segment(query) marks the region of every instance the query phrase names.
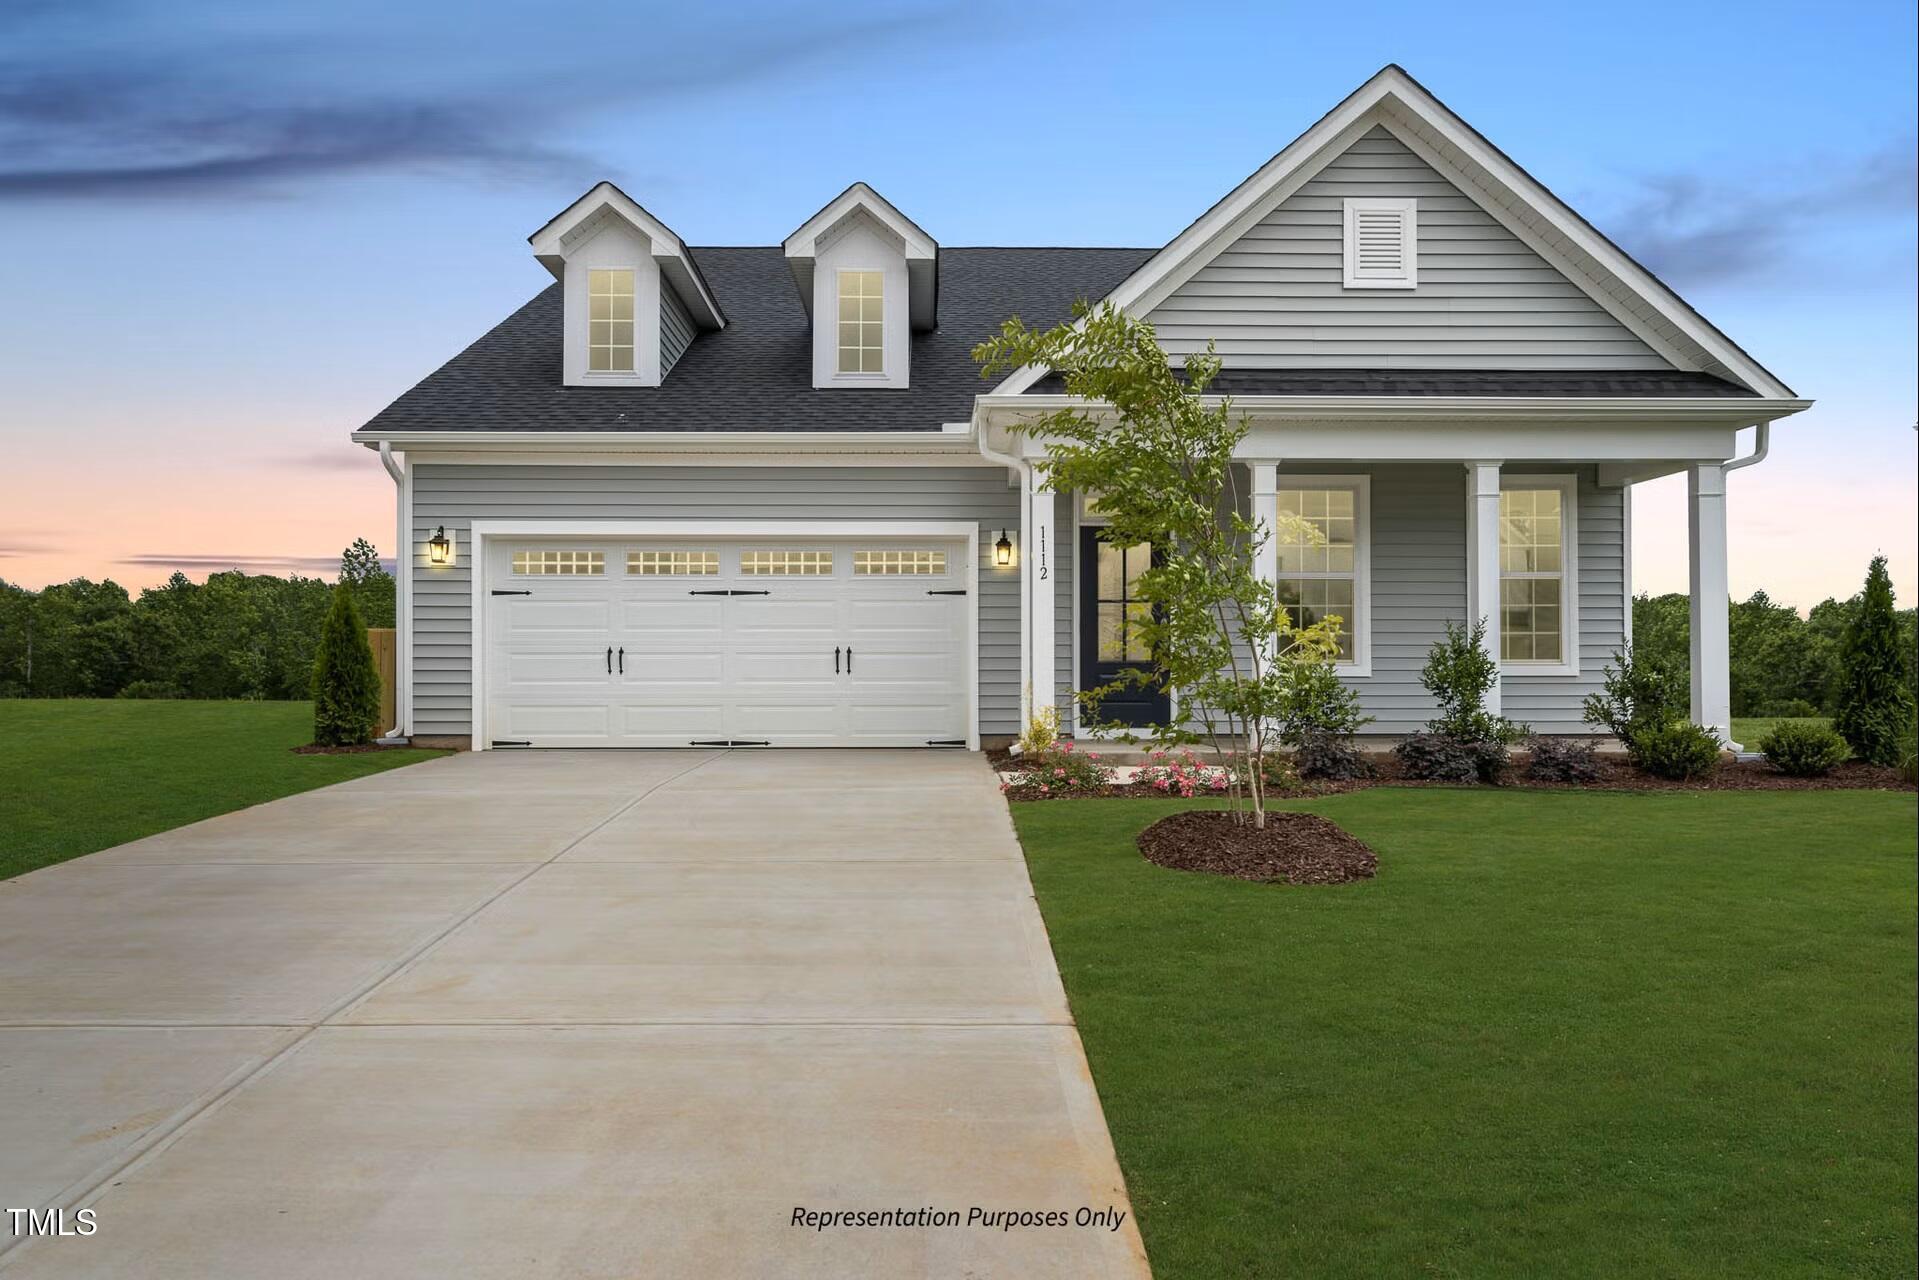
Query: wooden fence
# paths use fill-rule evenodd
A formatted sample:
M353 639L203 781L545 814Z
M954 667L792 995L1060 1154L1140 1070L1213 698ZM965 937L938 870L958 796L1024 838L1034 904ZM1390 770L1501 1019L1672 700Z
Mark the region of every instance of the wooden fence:
M396 631L391 628L369 628L367 634L381 685L381 713L377 731L382 735L397 724L397 660Z

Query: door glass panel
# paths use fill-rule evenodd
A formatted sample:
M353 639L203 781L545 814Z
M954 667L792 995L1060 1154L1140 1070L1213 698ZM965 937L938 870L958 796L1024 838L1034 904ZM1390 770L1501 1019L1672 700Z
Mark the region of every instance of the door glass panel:
M1098 608L1097 659L1101 662L1122 662L1127 660L1126 607L1123 603L1099 603Z
M1144 663L1150 660L1150 651L1140 625L1151 620L1152 608L1150 604L1140 603L1131 603L1125 606L1127 613L1127 624L1124 653L1124 660L1129 662Z
M1124 572L1124 549L1101 542L1097 543L1097 593L1100 600L1122 600L1124 596L1125 581Z

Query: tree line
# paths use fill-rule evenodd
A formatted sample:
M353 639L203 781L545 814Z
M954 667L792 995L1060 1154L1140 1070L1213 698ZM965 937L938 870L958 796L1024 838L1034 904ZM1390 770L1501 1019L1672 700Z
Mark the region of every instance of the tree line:
M233 569L196 584L180 574L134 598L115 582L77 579L36 592L0 581L0 697L117 697L300 700L308 698L317 644L329 604L330 584L318 577L253 575ZM1823 600L1804 616L1761 591L1730 606L1732 714L1739 717L1833 715L1839 692L1841 639L1862 598ZM1689 605L1684 593L1635 597L1632 634L1639 655L1689 670ZM339 580L349 586L362 620L370 627L394 626L394 580L381 566L374 548L361 538L343 553ZM1897 615L1906 687L1915 688L1916 610L1907 607Z
M1847 628L1860 611L1863 593L1844 600L1827 598L1802 616L1791 606L1776 603L1762 590L1745 600L1730 603L1730 670L1731 714L1736 717L1830 716L1836 714L1843 676L1841 644ZM1639 594L1633 602L1633 643L1636 656L1668 665L1690 677L1689 599L1683 592L1654 596ZM1905 689L1915 691L1919 643L1919 610L1907 608L1895 613Z
M132 598L118 583L80 578L35 592L0 580L0 697L157 698L303 700L310 696L316 652L334 585L318 577L248 574L238 570L214 573L198 584L180 573ZM343 552L339 579L348 589L367 627L392 627L395 616L394 578L383 569L374 548L361 538Z

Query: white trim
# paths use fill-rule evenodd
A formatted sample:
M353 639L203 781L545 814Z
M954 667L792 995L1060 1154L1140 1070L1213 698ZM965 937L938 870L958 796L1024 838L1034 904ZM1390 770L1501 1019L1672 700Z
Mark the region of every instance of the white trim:
M1506 468L1500 475L1500 493L1525 490L1558 489L1562 495L1562 528L1561 615L1562 661L1555 663L1500 661L1501 680L1540 677L1568 677L1580 675L1579 564L1579 539L1578 478L1576 474L1516 472ZM1502 566L1489 607L1500 609L1502 597L1500 585L1507 578Z
M797 431L772 429L760 431L403 431L397 432L355 431L351 440L371 447L385 441L394 447L506 449L535 452L578 453L583 445L602 451L626 453L717 452L761 453L781 457L857 449L862 454L894 450L903 455L950 450L955 456L976 456L969 424L945 424L939 431L901 430Z
M1371 563L1372 531L1371 474L1328 474L1280 471L1276 474L1275 493L1288 489L1351 488L1355 494L1355 518L1354 617L1351 621L1354 655L1350 662L1335 662L1335 671L1344 678L1363 679L1372 677L1372 640L1373 636ZM1335 574L1308 574L1309 578L1336 578L1346 576Z
M1622 494L1622 554L1623 604L1622 634L1626 645L1630 646L1633 638L1634 591L1633 576L1633 484L1629 481L1621 486Z
M399 497L400 544L396 549L396 569L403 571L396 603L396 713L403 736L412 736L414 721L414 602L413 579L418 567L415 554L414 499L414 470L411 457L401 454L402 478Z
M1199 398L1209 408L1227 402L1249 416L1308 421L1331 419L1376 421L1520 419L1532 422L1616 421L1627 426L1635 422L1693 420L1749 426L1800 412L1812 406L1812 400L1745 397L1384 396L1319 396L1263 394L1207 395ZM1108 411L1102 404L1066 394L1003 394L996 390L977 399L980 410L989 416L1008 413L1033 418L1062 409L1077 409L1094 416Z
M708 329L722 329L726 323L715 299L710 295L683 241L670 229L612 183L602 180L527 238L537 259L560 279L569 248L561 242L570 230L605 208L621 218L651 242L651 252L668 286L674 288L697 326Z
M1414 289L1417 285L1417 200L1410 198L1348 198L1342 201L1343 287L1349 289ZM1360 260L1359 227L1362 214L1392 213L1398 229L1398 269L1390 274L1368 274Z
M486 645L484 602L487 597L487 542L493 538L571 537L630 538L726 538L789 537L819 539L868 537L935 538L965 541L968 566L966 574L967 608L965 650L967 669L967 750L979 750L980 683L979 670L979 526L977 521L785 520L677 520L488 520L472 522L469 528L470 581L471 747L476 751L489 749L485 735L486 690L484 660Z

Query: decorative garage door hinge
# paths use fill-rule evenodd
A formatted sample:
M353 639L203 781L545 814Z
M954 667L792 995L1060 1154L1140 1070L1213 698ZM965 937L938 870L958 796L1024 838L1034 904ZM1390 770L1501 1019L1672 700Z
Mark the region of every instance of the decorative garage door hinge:
M690 590L688 595L703 596L760 596L771 595L769 590L723 589L706 589L704 590Z
M925 594L932 595L955 596L963 596L967 594L967 589L929 589Z
M926 745L930 746L949 747L961 747L965 746L965 739L946 739L944 740L927 740Z
M724 739L722 740L692 740L689 745L699 747L734 747L757 746L770 746L770 740L744 740Z
M527 589L494 589L489 593L493 596L529 596L533 593Z
M529 747L533 745L530 741L514 740L496 740L490 741L490 746L494 748L511 747Z

